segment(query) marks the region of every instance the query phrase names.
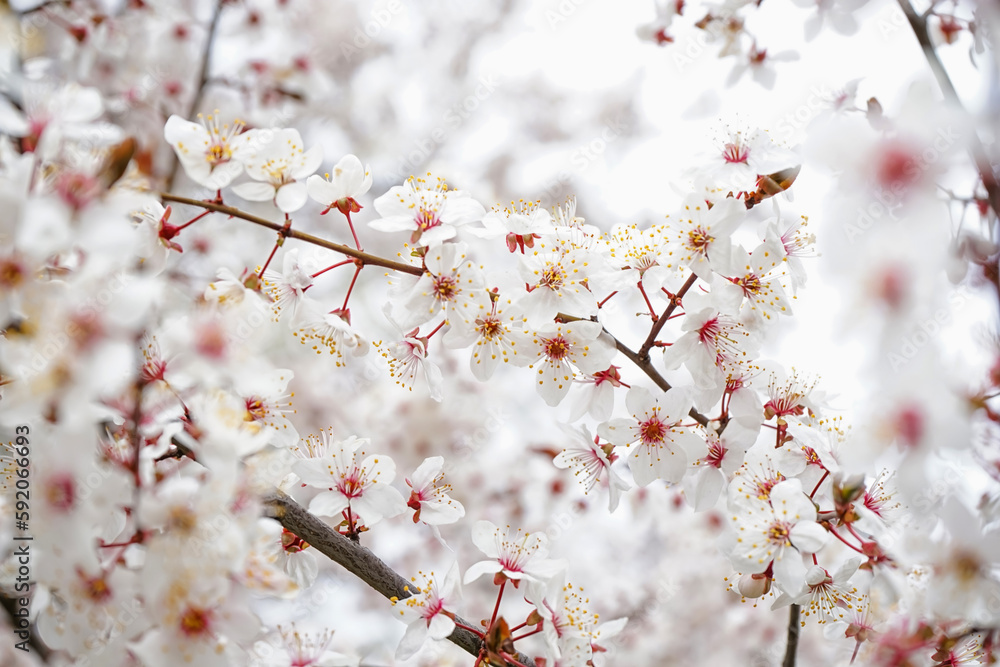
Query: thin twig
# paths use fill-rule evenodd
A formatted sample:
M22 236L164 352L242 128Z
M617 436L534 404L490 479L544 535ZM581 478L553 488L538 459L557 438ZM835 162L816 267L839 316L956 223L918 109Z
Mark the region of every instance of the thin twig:
M263 500L270 516L278 521L288 530L349 571L385 597L403 599L411 596L410 583L370 551L335 531L284 493L276 491L265 496ZM467 652L478 657L483 643L481 638L463 626L472 627L471 623L455 616L456 628L447 639ZM518 652L517 661L532 666L536 661Z
M694 284L698 278L696 274L692 273L685 282L667 307L654 324L649 334L637 353L637 356L647 362L650 361L649 352L654 345L656 339L663 327L675 310L683 297Z
M194 199L182 197L166 193L159 193L160 199L171 202L199 207L240 219L283 233L287 237L293 238L361 260L366 265L380 266L403 273L418 276L423 275L423 268L387 259L358 250L345 245L334 243L294 229L286 230L283 225L249 214L230 206Z
M928 63L946 99L967 116L968 115L948 74L938 56L927 29L926 15L922 16L917 14L908 0L897 0L913 31ZM1000 218L1000 187L984 146L976 130L972 129L968 150L986 190L990 206L996 215Z
M790 613L787 634L787 641L785 655L782 663L782 667L795 667L797 649L800 632L800 606L793 603L790 607Z
M642 371L660 388L665 392L670 390L672 386L655 368L647 356L646 360L641 359L639 354L630 349L608 331L603 329L614 341L617 349ZM710 420L704 415L693 408L689 411L689 416L706 428ZM584 318L558 313L556 318L564 322L583 321L592 321Z
M208 77L211 61L211 56L214 46L219 18L222 12L223 0L217 0L213 12L203 50L196 91L188 110L186 118L191 119L195 114L203 101L208 82ZM166 182L166 189L172 189L180 164L175 152L171 151L173 158L171 170Z

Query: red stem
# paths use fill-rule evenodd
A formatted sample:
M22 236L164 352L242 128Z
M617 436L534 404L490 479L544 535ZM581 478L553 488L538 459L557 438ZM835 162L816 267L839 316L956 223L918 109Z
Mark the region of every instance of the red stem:
M820 486L825 480L829 476L829 472L830 471L826 470L823 475L817 483L814 488L810 495L810 498L813 498L817 492Z
M195 222L203 218L211 212L211 211L206 210L199 214L189 221L180 226L176 230L176 232L180 232L182 230L186 228Z
M363 267L363 264L358 264L350 284L343 304L341 310L346 310L348 303L350 297L357 279Z
M336 263L321 270L311 276L314 279L326 272L335 268L354 262L354 259L348 259L340 262Z
M643 287L641 280L637 284L639 290L642 295L649 310L649 313L654 322L657 320L657 316L653 307Z
M346 211L344 214L346 218L357 248L359 251L363 251L357 235L350 216L350 211Z
M490 622L489 627L492 628L495 621L497 617L499 606L503 595L507 580L505 577L500 586L495 606Z

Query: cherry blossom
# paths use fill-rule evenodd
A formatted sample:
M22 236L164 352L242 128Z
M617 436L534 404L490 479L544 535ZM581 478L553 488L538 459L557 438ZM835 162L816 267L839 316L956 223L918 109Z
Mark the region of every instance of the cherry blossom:
M199 115L199 123L190 122L174 114L166 122L164 133L167 142L172 145L188 176L197 183L212 190L220 190L227 187L243 172L245 163L251 155L254 144L262 138L257 131L243 132L245 125L240 121L234 121L232 125L225 124L220 127L218 113L206 117Z
M481 561L469 567L465 572L464 583L468 584L485 574L492 573L513 580L516 584L520 581L545 582L565 569L565 561L547 559L548 549L546 535L538 533L524 533L519 530L512 534L509 526L502 530L489 521L481 520L474 525L472 532L472 541L490 560Z
M588 495L601 478L602 474L606 473L609 491L609 511L614 512L617 508L621 493L628 490L630 486L611 468L612 460L602 447L595 443L588 430L583 426L575 427L563 426L563 431L573 439L572 445L558 454L552 461L557 468L571 468Z
M363 165L355 155L345 155L335 166L332 175L326 174L322 177L315 175L309 176L306 182L309 197L327 207L324 213L335 208L345 214L361 211L361 205L356 201L372 187L372 176L369 166Z
M444 463L443 457L431 457L424 460L406 481L412 490L407 505L414 510L413 523L420 521L433 526L456 522L466 514L462 504L449 497L451 486L447 484L439 484L444 477L442 470Z
M540 396L550 405L557 405L569 392L574 376L573 366L590 373L607 368L614 353L613 344L603 335L603 329L599 323L588 321L579 321L567 324L554 324L546 325L534 331L530 344L514 362L532 369L538 366L536 388Z
M398 610L401 620L407 623L407 629L400 641L396 653L396 659L404 660L412 656L421 648L428 638L437 641L447 638L455 630L455 622L448 612L448 607L453 607L459 600L461 595L458 566L454 563L439 582L435 577L434 571L428 574L420 585L416 585L416 578L412 579L414 586L408 587L409 597L391 599L393 607Z
M324 431L322 436L325 448L321 455L296 462L292 468L304 484L325 490L313 498L309 505L310 511L321 516L336 516L345 511L359 517L369 528L385 517L395 516L405 511L405 502L402 496L391 484L395 477L395 463L385 455L367 455L364 448L369 444L368 440L350 436L344 440L329 440L329 436Z
M636 483L640 486L646 486L656 479L662 479L672 483L680 481L690 460L705 445L700 439L681 425L690 409L690 401L682 389L672 389L660 397L656 397L643 387L632 387L626 395L626 406L633 417L614 419L598 426L598 434L615 445L628 447L628 464Z
M485 208L467 193L459 190L449 190L443 179L437 179L435 185L429 186L425 178L410 177L403 185L394 187L374 201L374 208L383 217L370 223L371 228L384 232L411 231L410 243L426 246L435 246L455 236L457 227L481 220L485 214Z
M322 162L322 150L318 145L304 151L304 144L298 131L294 129L260 130L250 143L245 161L246 174L254 181L235 185L232 189L239 196L249 201L272 201L284 213L292 213L303 207L308 199L307 186L302 180L313 174Z

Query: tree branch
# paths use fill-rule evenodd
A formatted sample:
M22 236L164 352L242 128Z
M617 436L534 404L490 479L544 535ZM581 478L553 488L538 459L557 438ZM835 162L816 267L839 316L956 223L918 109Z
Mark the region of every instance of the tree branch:
M339 564L387 598L395 597L402 599L412 595L407 589L409 582L393 570L369 550L335 531L284 493L276 491L262 498L270 516L277 520L288 530L307 542L329 558ZM462 627L457 627L447 639L467 652L478 658L483 642L475 633ZM516 659L527 666L535 664L534 659L518 652ZM456 623L472 627L470 623L456 616Z
M366 265L378 266L420 277L424 273L423 268L387 259L358 250L345 245L334 243L306 233L291 229L285 230L284 225L251 215L233 207L200 200L182 197L166 193L159 193L161 200L198 207L244 220L283 233L287 236L361 260Z
M913 31L928 63L946 99L966 115L968 115L948 74L938 56L927 29L927 18L917 14L908 0L897 0ZM986 190L990 206L996 215L1000 218L1000 187L984 146L975 128L973 129L968 150Z
M650 360L649 353L655 342L657 337L665 324L673 313L680 301L697 280L697 275L692 273L680 289L671 302L654 324L649 334L637 353L637 356L647 362Z
M782 663L782 667L795 667L797 649L800 632L800 623L799 619L800 613L800 606L793 603L790 607L790 611L787 635L787 641L785 655Z
M615 342L616 348L651 379L654 383L664 391L670 390L673 386L655 369L647 354L646 361L642 360L638 354L626 346L608 331L603 329ZM688 415L703 426L707 427L710 420L692 407ZM581 321L594 321L574 316L558 313L556 318L564 322Z

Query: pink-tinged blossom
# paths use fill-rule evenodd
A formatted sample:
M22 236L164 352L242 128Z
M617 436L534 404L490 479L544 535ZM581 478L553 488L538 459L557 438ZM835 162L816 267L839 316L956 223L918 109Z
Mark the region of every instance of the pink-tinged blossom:
M706 431L707 453L693 462L693 471L683 477L683 486L686 498L695 511L704 511L714 507L726 485L743 463L746 452L754 444L759 428L759 420L743 418L731 418L721 437L711 430Z
M581 317L588 317L597 313L597 300L584 282L593 274L597 257L590 251L568 248L558 245L554 248L546 247L546 243L539 243L539 249L522 257L518 266L518 272L529 288L529 292L518 300L517 305L531 323L539 324L551 321L558 312Z
M508 250L512 253L519 251L523 254L528 249L533 249L536 240L555 232L551 214L545 209L539 208L536 202L521 202L515 205L512 201L510 207L502 209L495 208L486 214L482 220L483 228L469 227L469 233L480 238L491 239L504 237Z
M324 431L322 435L325 445L322 456L298 461L291 468L304 484L324 490L312 499L309 505L310 512L322 516L334 517L349 509L355 517L359 516L366 526L370 527L385 517L395 516L405 511L405 502L401 494L391 485L396 473L394 462L386 455L367 455L364 448L369 444L368 440L350 436L344 440L331 440Z
M308 196L326 207L323 214L335 208L345 215L360 211L362 207L356 200L368 192L372 184L372 174L368 165L363 165L355 155L347 154L334 167L332 174L327 174L323 177L314 174L307 179L306 184Z
M602 447L595 443L587 428L581 425L576 427L565 425L561 429L573 439L571 445L558 454L553 461L555 467L563 469L570 468L578 479L587 495L598 484L602 476L607 477L609 492L609 511L614 512L618 505L621 493L629 489L629 485L612 468L612 460Z
M386 193L375 200L374 206L381 218L370 223L371 228L385 232L410 231L410 243L428 247L435 246L456 236L457 227L483 219L485 208L465 192L458 190L449 190L443 179L437 179L435 186L428 186L426 179L411 177L402 185L393 187Z
M411 657L423 646L427 639L438 641L443 640L450 636L456 627L451 614L461 599L461 592L457 563L450 567L443 580L439 580L432 571L427 575L421 574L422 582L418 584L416 578L411 579L411 584L406 587L410 597L399 598L393 596L390 600L400 619L408 624L405 632L397 648L396 655L397 660L405 660Z
M503 575L516 583L522 580L544 582L566 569L566 561L547 559L548 551L547 537L542 533L524 533L518 529L512 536L510 526L502 530L489 521L481 520L472 528L472 538L474 543L490 560L480 561L467 569L464 579L466 585L486 574Z
M308 199L307 189L304 179L313 174L322 162L322 148L315 146L306 151L298 130L292 129L260 130L252 142L249 154L245 161L246 173L253 181L233 186L233 192L249 201L272 201L284 213L291 213L301 209Z
M312 286L313 280L310 274L304 267L299 255L299 248L293 248L284 254L281 273L270 268L264 271L262 283L262 289L271 299L271 308L273 313L274 321L278 321L286 312L290 311L294 322L297 311L306 298L305 291Z
M586 373L593 373L607 368L616 351L615 346L604 333L600 323L589 321L576 321L571 323L546 325L534 331L531 341L514 362L536 370L536 390L549 406L557 406L568 393L574 377L574 366Z
M381 354L388 361L391 376L397 384L412 391L418 374L422 374L427 384L430 397L437 402L442 400L441 386L443 382L443 376L439 367L428 359L428 338L420 337L417 328L405 334L390 314L391 306L387 303L383 312L401 338L396 341L388 344L381 350Z
M820 550L828 541L829 535L816 521L816 508L796 478L778 482L770 491L766 500L733 504L734 491L739 498L735 485L730 488L730 508L738 507L731 517L736 540L730 555L733 566L741 572L753 574L764 572L772 563L776 581L786 589L795 589L804 578L805 570L799 553L813 553Z
M426 323L441 312L449 323L451 318L464 318L478 310L475 303L477 298L484 296L484 282L481 269L466 259L468 248L467 243L442 243L428 250L424 258L425 271L411 288L394 298L394 316L401 328L406 329Z
M450 320L451 326L444 336L444 345L454 348L473 347L469 365L474 376L484 382L490 379L499 363L515 361L520 351L524 350L529 339L523 332L525 322L523 318L518 319L512 314L511 299L498 295L492 295L484 290L476 292L469 307L461 310L456 317Z
M443 457L438 456L425 459L409 478L405 480L411 491L407 505L415 511L413 518L414 523L420 521L433 526L442 525L456 522L466 514L462 504L448 496L452 488L450 484L441 484L444 477L442 470L444 463Z
M628 418L617 418L598 426L598 434L616 446L628 446L628 464L637 485L646 486L657 478L674 483L681 481L689 461L705 449L704 442L680 424L690 419L687 414L691 408L691 402L682 389L675 388L657 397L643 387L631 387L626 396L626 407L632 416Z
M723 272L728 268L733 245L731 236L746 216L745 204L733 198L724 199L710 208L704 200L689 196L682 209L676 216L668 216L668 225L675 230L677 236L673 247L679 263L689 267L698 277L707 282L712 280L713 272Z
M665 367L669 370L678 369L682 363L689 370L696 385L700 388L716 387L725 379L725 373L754 354L759 346L757 337L751 334L744 325L733 316L722 313L711 306L696 312L692 310L685 315L681 328L684 333L671 345L665 348L663 356Z
M249 156L253 141L259 140L259 131L253 130L240 134L246 125L238 120L231 125L220 125L217 115L203 116L199 114L199 123L193 123L173 114L167 121L164 132L166 141L173 147L187 175L198 184L211 190L220 190L230 185L244 170L244 162Z

